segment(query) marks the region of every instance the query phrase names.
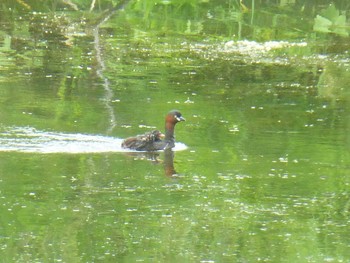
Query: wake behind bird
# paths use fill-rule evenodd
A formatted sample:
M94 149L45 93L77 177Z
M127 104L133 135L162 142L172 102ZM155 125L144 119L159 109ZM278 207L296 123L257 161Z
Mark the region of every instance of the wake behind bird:
M74 154L85 153L95 153L118 152L133 152L133 151L121 148L122 139L108 136L83 134L79 133L66 133L47 131L41 131L31 127L8 127L0 129L0 152L10 152L45 153L70 153ZM179 151L188 148L182 143L176 143L174 151Z

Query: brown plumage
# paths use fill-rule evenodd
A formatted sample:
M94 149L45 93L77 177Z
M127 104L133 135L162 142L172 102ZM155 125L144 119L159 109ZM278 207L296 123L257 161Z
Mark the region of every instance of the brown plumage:
M139 135L125 139L122 143L122 148L126 148L141 151L154 151L154 143L157 142L162 141L160 140L166 136L163 134L158 130L153 130L153 131L145 133L146 134Z

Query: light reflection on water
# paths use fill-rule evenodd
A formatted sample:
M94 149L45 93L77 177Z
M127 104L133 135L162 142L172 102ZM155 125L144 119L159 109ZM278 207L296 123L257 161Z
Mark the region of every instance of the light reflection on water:
M76 133L76 134L54 132L42 131L37 130L31 127L12 127L6 129L0 133L0 151L13 151L20 152L43 153L92 153L115 152L129 152L131 151L120 147L123 139L99 135L92 135ZM175 151L185 150L187 148L185 144L181 143L177 143L173 149Z

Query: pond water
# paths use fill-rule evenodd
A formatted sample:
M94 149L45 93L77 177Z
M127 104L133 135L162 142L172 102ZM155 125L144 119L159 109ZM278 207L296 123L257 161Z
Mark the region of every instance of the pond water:
M3 19L0 55L0 165L1 169L0 184L0 249L3 262L309 262L350 262L350 167L349 68L348 39L331 36L318 39L306 37L280 39L277 35L268 41L246 37L238 40L211 40L191 34L163 33L154 29L143 32L130 28L137 16L128 17L128 13L114 14L98 28L88 30L80 24L67 26L63 34L59 18L69 21L79 15L61 11L51 20L44 14L13 14L14 21ZM179 109L187 120L176 126L177 145L174 151L149 154L126 151L120 148L121 139L157 128L163 130L165 113L173 109ZM168 24L169 32L177 27L172 24Z

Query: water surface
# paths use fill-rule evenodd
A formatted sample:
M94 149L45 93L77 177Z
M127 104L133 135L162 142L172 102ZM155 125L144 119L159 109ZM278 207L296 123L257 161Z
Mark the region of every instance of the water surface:
M321 35L305 30L305 24L315 22L297 12L274 16L280 26L271 32L270 8L260 13L242 15L242 21L233 11L226 21L215 15L221 8L207 10L203 22L189 23L188 18L165 12L143 17L137 16L137 5L119 14L112 15L98 28L91 28L82 23L69 23L82 19L79 12L54 12L54 17L41 13L14 14L4 9L0 64L0 157L1 176L0 180L1 222L0 250L4 262L317 262L346 262L350 261L349 144L349 61L347 36ZM163 130L165 113L173 109L179 109L187 120L176 127L177 148L173 151L150 154L125 152L120 147L121 139L157 128ZM292 25L283 21L287 16Z

